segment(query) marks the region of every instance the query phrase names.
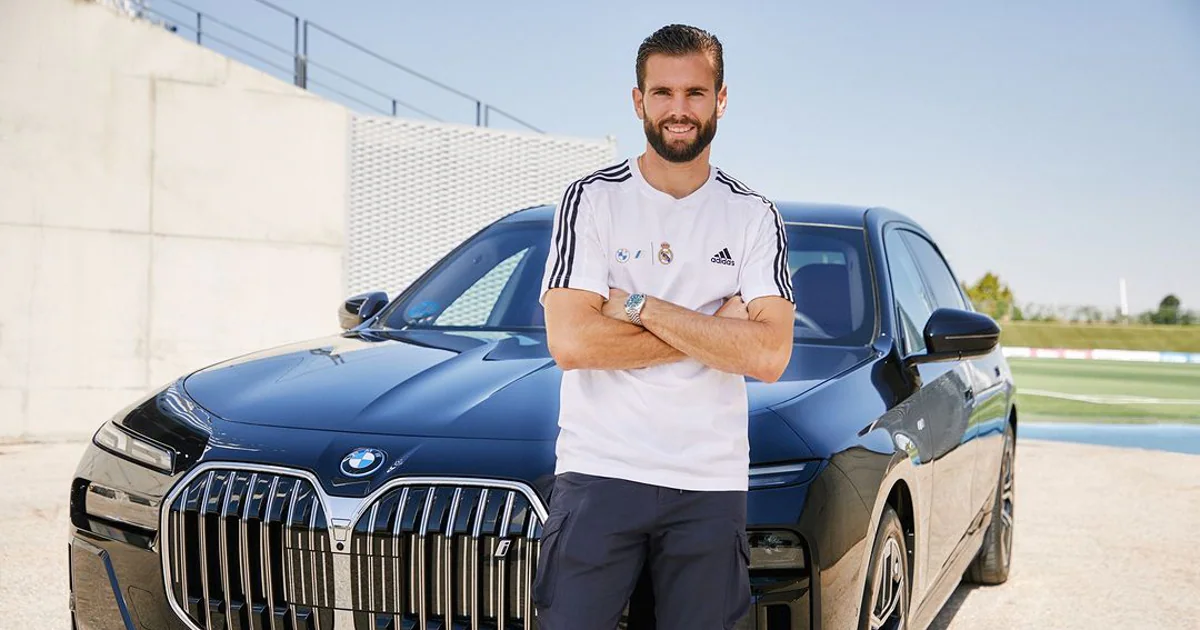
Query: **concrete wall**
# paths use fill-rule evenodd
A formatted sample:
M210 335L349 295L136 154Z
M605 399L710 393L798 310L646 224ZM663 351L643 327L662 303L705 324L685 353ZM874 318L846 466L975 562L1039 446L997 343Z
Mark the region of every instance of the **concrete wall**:
M334 309L345 293L348 111L154 26L86 0L0 0L0 440L80 438L141 393L186 372L226 357L285 342L337 332Z

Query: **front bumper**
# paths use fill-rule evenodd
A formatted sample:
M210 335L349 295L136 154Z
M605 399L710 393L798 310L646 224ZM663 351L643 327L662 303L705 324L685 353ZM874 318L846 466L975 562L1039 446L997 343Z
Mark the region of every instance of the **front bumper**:
M497 609L509 611L506 629L537 628L536 620L513 613L527 606L529 572L534 566L526 560L522 574L518 557L509 560L509 571L489 550L507 535L513 538L513 554L536 558L536 544L542 519L516 516L519 511L536 512L535 502L475 500L485 531L474 531L482 550L455 561L461 546L453 531L441 536L431 523L429 539L452 539L443 548L416 536L423 521L439 511L430 489L427 510L413 509L410 519L388 519L385 512L406 513L400 491L414 485L415 479L397 479L397 485L370 498L354 499L353 522L344 521L338 497L313 498L322 494L315 483L289 503L301 507L294 518L286 510L269 517L268 493L255 497L253 475L222 464L206 464L175 481L162 505L161 533L90 517L80 506L89 481L78 478L74 487L70 555L72 617L77 628L168 630L223 628L312 628L344 630L415 629L425 620L427 630L477 630L454 597L474 588L479 619L494 616ZM295 563L278 574L289 582L275 602L288 611L255 615L256 596L222 598L217 589L231 577L214 574L207 578L212 591L204 591L173 574L173 566L196 566L197 558L225 554L211 566L229 567L234 584L244 568L235 563L262 543L238 545L239 532L264 526L253 515L279 527L279 546L263 555ZM753 607L737 627L748 630L801 630L810 627L812 600L810 579L803 572L761 571L751 571ZM447 627L442 621L453 608L456 621ZM417 564L402 558L410 552L425 560ZM172 539L180 531L188 532L184 544ZM475 586L453 590L456 579ZM262 563L251 558L249 566L256 574ZM349 571L325 571L341 562ZM326 510L302 509L307 501ZM225 469L224 486L213 480ZM779 489L773 493L804 492L800 489ZM435 597L433 592L444 583L447 589ZM478 628L495 630L495 624L480 624ZM192 549L191 561L180 554ZM416 575L422 576L419 587L414 587ZM437 562L444 550L446 563ZM100 480L111 484L113 475ZM380 507L377 518L371 505Z
M136 548L130 544L74 528L70 548L71 609L74 626L80 630L190 630L170 607L162 585L160 558L156 552ZM752 573L752 592L754 603L749 613L737 625L737 630L803 630L810 627L811 590L808 579L784 581ZM249 627L238 621L233 627ZM339 624L332 630L344 630ZM637 630L636 626L627 626L628 630Z

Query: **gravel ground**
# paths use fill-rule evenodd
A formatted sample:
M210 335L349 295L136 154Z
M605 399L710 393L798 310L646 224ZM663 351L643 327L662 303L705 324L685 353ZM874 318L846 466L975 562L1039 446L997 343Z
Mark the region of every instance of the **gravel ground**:
M935 630L1054 628L1200 629L1200 456L1177 453L1028 440L1017 445L1014 555L1008 583L993 587L960 586L932 625Z
M1008 583L995 587L960 586L931 627L937 630L1045 628L1063 629L1108 627L1200 630L1200 456L1049 442L1025 441L1018 446L1016 521L1013 568ZM0 628L69 628L66 579L67 491L82 444L0 445L0 475L5 489L0 501Z

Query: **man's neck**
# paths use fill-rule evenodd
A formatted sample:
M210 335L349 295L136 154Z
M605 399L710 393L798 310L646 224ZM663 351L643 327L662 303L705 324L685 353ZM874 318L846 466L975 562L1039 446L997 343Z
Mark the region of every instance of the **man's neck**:
M638 167L644 179L654 188L679 199L686 197L700 188L710 178L709 148L705 149L696 159L686 163L676 163L665 160L654 151L651 147L647 146L647 150L638 158Z

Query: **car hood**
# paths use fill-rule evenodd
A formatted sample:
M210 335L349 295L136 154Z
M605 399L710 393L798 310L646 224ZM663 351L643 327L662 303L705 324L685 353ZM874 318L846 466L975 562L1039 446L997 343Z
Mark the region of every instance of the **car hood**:
M560 372L555 365L542 334L423 331L358 332L283 346L226 361L189 375L183 384L189 396L207 410L227 421L264 426L386 435L527 440L552 440L556 436ZM808 347L798 347L788 371L778 383L766 384L749 379L750 412L759 410L799 395L866 357L866 349Z

